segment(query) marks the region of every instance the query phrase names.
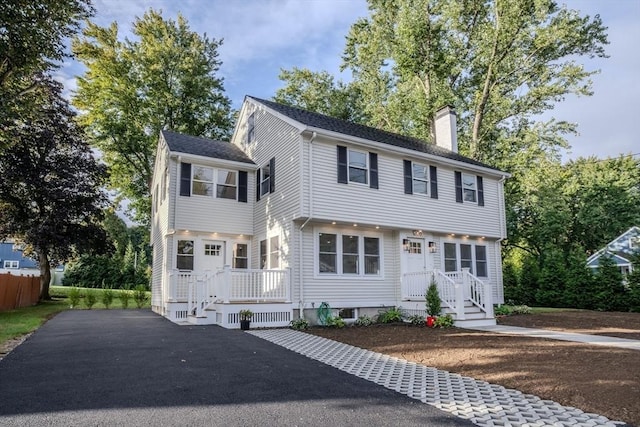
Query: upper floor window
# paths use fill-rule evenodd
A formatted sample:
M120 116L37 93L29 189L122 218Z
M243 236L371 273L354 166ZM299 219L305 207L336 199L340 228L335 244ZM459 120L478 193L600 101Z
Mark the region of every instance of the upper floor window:
M355 182L365 184L367 184L368 180L368 168L367 153L353 150L348 150L349 179L350 182Z
M19 261L17 260L5 260L4 263L4 268L7 269L18 269L19 267Z
M192 169L192 189L191 193L194 195L199 195L213 197L213 169L206 167L194 165Z
M234 171L190 164L191 163L181 163L180 182L180 196L186 196L197 195L224 199L237 200L240 202L247 202L247 181L248 179L246 171Z
M376 237L353 234L327 233L322 232L318 234L318 273L323 274L364 275L380 275L380 238Z
M264 196L275 191L275 158L271 158L268 164L256 171L256 182L257 186L256 191L256 200L260 200L262 196Z
M234 171L222 170L218 170L217 179L217 188L216 197L229 199L236 200L237 182L237 173Z
M338 183L342 183L346 184L350 182L364 184L369 184L369 188L378 188L378 157L376 153L365 152L351 149L341 146L337 146Z
M429 166L419 163L412 162L408 160L404 160L404 178L405 194L422 194L426 195L431 194L431 198L438 199L437 174L437 168L434 166Z
M248 117L247 124L247 136L246 134L247 140L246 139L247 144L248 144L253 142L255 138L255 113L253 113Z
M476 203L480 206L484 206L484 199L483 178L480 176L472 175L456 171L455 174L456 196L456 202L461 203L465 202L472 203Z

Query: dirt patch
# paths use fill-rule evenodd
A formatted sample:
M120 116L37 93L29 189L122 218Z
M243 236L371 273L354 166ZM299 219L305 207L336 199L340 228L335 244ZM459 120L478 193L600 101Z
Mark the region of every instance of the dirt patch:
M30 333L16 338L10 339L0 344L0 361L7 355L15 348L23 342L30 336L33 335Z
M566 405L606 416L610 419L640 425L640 351L597 346L553 340L504 335L455 328L447 329L432 329L404 324L396 324L338 329L312 328L310 333L371 350L515 389ZM605 313L573 311L568 312L521 316L501 320L501 323L527 327L548 327L576 332L596 331L603 335L605 331L623 330L625 338L640 338L640 323L635 313Z

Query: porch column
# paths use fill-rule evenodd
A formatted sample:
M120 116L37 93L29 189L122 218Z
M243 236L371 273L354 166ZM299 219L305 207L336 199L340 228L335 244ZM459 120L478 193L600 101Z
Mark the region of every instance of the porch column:
M287 277L285 281L286 285L286 289L285 302L287 303L291 303L292 290L293 284L293 279L292 270L289 266L285 269Z
M469 268L462 268L462 281L463 285L464 297L466 299L470 299L471 297L471 287L469 275Z
M177 299L177 285L178 287L177 281L178 279L175 270L171 270L169 277L169 297L170 301L175 302Z
M456 309L456 320L465 320L466 316L465 317L464 303L465 299L463 285L459 283L455 283L455 287Z
M494 318L493 299L493 289L490 283L484 283L484 301L486 316L488 318Z

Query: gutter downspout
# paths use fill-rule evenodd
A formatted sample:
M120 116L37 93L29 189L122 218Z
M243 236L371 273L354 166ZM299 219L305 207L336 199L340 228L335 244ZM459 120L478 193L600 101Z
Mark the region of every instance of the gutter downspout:
M504 193L504 183L507 177L504 174L499 181L500 187L500 200L501 204L500 207L500 233L501 237L496 241L496 244L499 249L501 243L506 237L506 213ZM502 266L501 257L501 251L495 250L496 258L496 265ZM498 271L500 281L502 285L503 293L502 297L504 300L504 288L502 268Z
M307 224L311 221L312 217L313 185L312 186L313 170L313 155L312 144L317 136L317 132L314 131L309 141L309 159L308 161L309 165L308 169L309 175L309 187L308 191L309 197L309 213L307 218L299 229L299 249L298 253L299 263L298 271L299 275L299 315L301 319L304 319L304 290L302 266L303 262L302 248L303 242L303 230Z

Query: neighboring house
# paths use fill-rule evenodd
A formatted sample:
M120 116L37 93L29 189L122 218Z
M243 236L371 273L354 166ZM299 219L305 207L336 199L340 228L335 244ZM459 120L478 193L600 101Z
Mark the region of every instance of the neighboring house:
M240 309L253 310L252 324L259 326L284 326L301 315L315 323L319 306L324 302L348 322L362 315L374 316L385 307L401 306L409 314L424 314L426 288L433 279L437 282L445 310L452 313L457 323L494 324L493 303L504 303L500 247L506 233L503 182L510 175L457 153L456 116L447 106L436 117L436 145L265 100L246 96L230 144L164 131L160 135L152 185L152 234L153 256L152 309L175 322L212 323L237 329Z
M618 267L623 274L627 274L633 270L632 260L631 259L634 254L640 254L640 227L634 226L619 236L604 247L592 255L587 260L587 266L593 269L597 269L601 258L606 255L610 257Z
M40 275L38 264L33 258L23 257L23 247L10 239L0 242L0 273L10 273L16 275Z

